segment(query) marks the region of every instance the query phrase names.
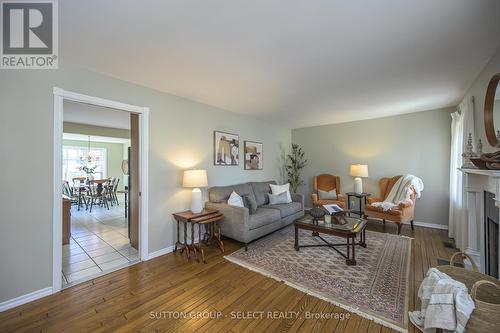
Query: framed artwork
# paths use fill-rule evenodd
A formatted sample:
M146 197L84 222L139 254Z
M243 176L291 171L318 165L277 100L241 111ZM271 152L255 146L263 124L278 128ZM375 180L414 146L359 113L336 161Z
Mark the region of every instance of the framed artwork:
M263 170L263 144L258 142L248 141L244 141L244 166L245 170Z
M214 165L223 166L235 166L239 165L239 136L235 134L227 133L218 131L214 131Z

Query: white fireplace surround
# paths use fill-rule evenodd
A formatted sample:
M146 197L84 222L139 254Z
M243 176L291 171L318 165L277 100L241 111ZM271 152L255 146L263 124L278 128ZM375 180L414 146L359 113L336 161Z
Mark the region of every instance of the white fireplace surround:
M483 273L485 272L485 247L484 232L485 234L484 191L490 192L495 194L495 206L500 209L500 171L490 170L470 169L462 168L461 171L465 174L464 185L464 199L465 217L459 239L455 239L457 247L464 251L473 258L475 262Z

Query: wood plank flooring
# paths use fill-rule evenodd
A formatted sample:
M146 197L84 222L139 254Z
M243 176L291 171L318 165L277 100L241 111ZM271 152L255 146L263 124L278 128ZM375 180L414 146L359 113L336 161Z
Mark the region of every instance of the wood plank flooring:
M209 249L207 264L201 264L192 260L188 262L184 255L170 254L114 272L28 304L0 313L0 332L189 332L388 332L395 332L319 299L305 294L284 284L226 261L221 253L214 249ZM437 258L449 259L456 250L444 247L443 241L449 241L446 231L416 227L414 233L405 225L402 233L415 239L412 244L412 257L410 277L410 311L419 306L417 290L429 267L437 266ZM307 319L303 316L277 319L267 318L267 311L288 311L320 313L333 313L336 319L315 318ZM379 221L370 221L368 229L377 231L395 233L397 227L389 222L384 226ZM226 254L241 248L241 244L225 239ZM256 315L254 311L266 311L262 318L233 319L237 315ZM209 314L215 317L218 312L227 316L220 318L206 318ZM410 323L409 333L418 332ZM200 318L191 318L199 312L205 314ZM180 312L186 313L187 317L178 317Z

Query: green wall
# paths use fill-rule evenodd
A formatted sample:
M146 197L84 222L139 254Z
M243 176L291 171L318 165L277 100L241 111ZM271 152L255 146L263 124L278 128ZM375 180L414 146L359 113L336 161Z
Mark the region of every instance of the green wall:
M450 114L454 109L450 108L361 121L296 129L292 130L292 142L301 145L305 152L308 162L304 172L305 185L301 189L306 198L306 204L311 205L312 176L322 173L329 173L341 176L342 193L353 191L353 177L349 177L349 164L368 164L370 177L363 179L364 191L375 195L379 195L378 181L381 177L398 175L410 173L419 177L424 181L425 189L416 205L415 221L447 226L448 222L449 194L449 167L451 139L451 119Z
M123 158L123 154L124 144L118 143L92 142L90 146L97 148L106 148L107 153L106 162L107 166L106 167L107 171L106 176L109 177L120 177L119 189L123 189L124 180L123 173L121 167ZM89 142L70 140L63 140L63 145L68 146L87 147Z

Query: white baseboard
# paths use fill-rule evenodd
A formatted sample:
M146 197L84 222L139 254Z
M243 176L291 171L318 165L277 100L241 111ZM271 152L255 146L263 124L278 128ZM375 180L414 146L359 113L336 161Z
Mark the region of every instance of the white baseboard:
M176 246L170 246L153 252L151 253L149 253L148 260L164 255L170 253L174 251L175 247Z
M31 302L40 298L51 295L53 291L52 287L48 287L38 290L32 292L0 303L0 312L2 312L26 303Z
M414 221L414 226L418 226L420 227L436 229L443 230L448 230L448 226L447 225L437 224L422 222ZM410 224L410 222L406 222L403 224L408 225Z

